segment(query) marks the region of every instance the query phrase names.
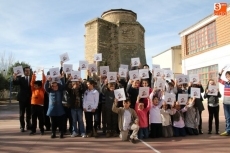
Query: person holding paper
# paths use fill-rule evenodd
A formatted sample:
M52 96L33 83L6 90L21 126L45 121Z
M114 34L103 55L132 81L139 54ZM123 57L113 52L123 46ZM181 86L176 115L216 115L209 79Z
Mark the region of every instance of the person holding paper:
M118 126L118 115L112 111L112 107L115 99L114 90L119 86L115 83L107 83L109 84L104 84L102 87L102 94L105 95L105 113L106 127L106 137L114 137L118 136L116 131ZM120 96L119 100L121 98L122 98L121 92L120 94L119 92L118 97Z
M148 87L151 87L152 83L152 74L150 70L149 69L149 65L145 64L143 65L143 69L148 69L149 70L148 74L149 72L149 78L147 79L148 81Z
M86 137L85 132L84 124L83 122L83 118L82 95L84 91L84 86L79 82L81 81L72 81L71 83L72 77L70 77L66 84L66 91L67 91L69 96L69 100L67 100L67 102L71 110L73 130L71 137L75 137L79 134L77 133L80 132L81 137L85 138ZM77 129L77 125L78 123L78 127ZM79 132L78 130L79 127Z
M65 112L63 107L62 102L63 91L65 90L64 75L62 75L60 81L61 79L61 83L53 82L51 77L49 77L45 84L45 89L49 94L49 105L47 113L47 115L51 117L52 127L52 131L51 138L56 138L56 130L58 126L59 128L60 133L59 137L62 138L64 138L64 128Z
M191 95L191 87L195 88L199 88L200 90L200 98L196 98L195 101L195 107L197 107L199 111L199 115L200 117L199 122L200 122L198 127L199 131L199 134L203 134L202 127L202 112L204 109L203 103L203 99L201 93L205 92L204 91L203 87L200 83L196 84L194 84L191 82L189 87L188 90L188 94L192 96L192 97L195 95Z
M21 132L25 132L25 121L24 117L26 113L26 129L29 130L31 129L31 99L32 93L30 84L31 78L30 74L31 70L30 67L24 67L23 69L25 77L19 76L16 75L18 74L13 74L13 85L18 85L20 88L20 90L18 94L17 99L19 102L19 106L20 118L19 116L20 124L20 128Z
M227 81L222 80L221 77L224 71L224 69L222 69L222 70L219 74L219 84L220 82L223 86L224 84L224 96L223 103L224 111L226 122L226 127L225 132L224 132L219 135L224 136L229 136L230 134L230 71L226 71L225 75L225 79L226 77Z
M42 81L35 81L36 79L36 72L32 75L32 79L30 83L31 87L32 94L31 103L31 107L32 125L30 135L34 135L36 133L37 123L37 118L39 121L40 134L43 135L44 133L44 93L45 95L44 85L46 81L46 78L44 74L44 72L42 69Z
M99 101L99 93L95 88L95 82L93 80L89 80L88 79L87 84L88 89L85 91L83 99L83 109L85 113L86 125L86 129L87 137L91 137L93 135L95 137L97 137L97 133L98 121L97 121L94 116L94 127L93 124L93 118L94 114L96 114L97 109Z
M137 97L139 93L139 84L140 84L139 80L136 80L132 82L132 80L129 80L129 82L127 86L127 92L129 96L131 103L130 108L134 108L133 109L135 108L135 104L137 99Z
M149 87L149 85L148 81L149 83L148 79L141 79L141 84L140 82L142 88L143 87ZM144 108L146 108L148 103L148 98L143 98ZM149 96L151 94L152 90L152 88L149 88ZM146 94L147 94L147 93L146 92Z
M162 123L160 109L162 105L163 101L162 99L159 99L157 95L156 95L152 92L150 95L150 99L152 99L150 111L150 126L151 130L150 137L153 138L158 138L162 136Z
M119 107L118 109L117 104L118 100L116 98L115 100L112 107L112 111L118 114L118 122L120 133L120 139L121 137L122 141L126 141L128 137L129 130L133 130L132 135L131 133L129 141L133 143L135 143L136 140L138 140L137 133L138 135L139 126L138 124L139 120L137 115L134 109L133 109L129 107L131 103L129 99L123 101L123 107Z
M219 134L219 98L221 98L221 93L220 95L219 89L217 94L216 96L214 95L209 95L209 85L216 85L215 81L212 79L211 78L208 82L205 92L204 97L205 100L207 97L208 105L209 119L208 134L211 134L212 132L212 127L213 115L215 119L215 126L216 134Z
M146 108L144 107L143 98L140 98L138 95L137 100L137 101L135 105L135 110L139 119L139 125L138 138L140 139L144 139L149 137L149 131L148 127L149 123L148 119L149 117L148 118L149 112L148 114L150 107L150 100L151 99L147 98L148 99L148 103Z
M162 122L162 136L165 137L172 137L173 135L172 122L171 120L172 110L168 108L172 107L171 106L165 102L163 102L162 109L161 107L160 111Z

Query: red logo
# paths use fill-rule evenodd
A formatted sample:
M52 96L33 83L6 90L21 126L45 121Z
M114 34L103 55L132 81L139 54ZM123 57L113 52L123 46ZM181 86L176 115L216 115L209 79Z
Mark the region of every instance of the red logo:
M214 3L214 15L223 16L223 15L227 15L227 3Z

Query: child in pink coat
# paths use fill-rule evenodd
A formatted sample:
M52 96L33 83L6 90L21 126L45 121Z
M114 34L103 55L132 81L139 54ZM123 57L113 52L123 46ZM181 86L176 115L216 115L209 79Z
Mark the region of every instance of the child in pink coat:
M139 120L139 126L138 137L139 139L148 138L148 115L147 117L148 113L148 112L150 108L150 104L149 100L150 101L148 97L148 103L146 108L144 108L144 104L143 101L142 103L143 99L140 99L139 95L137 98L137 101L135 105L135 110L138 116Z

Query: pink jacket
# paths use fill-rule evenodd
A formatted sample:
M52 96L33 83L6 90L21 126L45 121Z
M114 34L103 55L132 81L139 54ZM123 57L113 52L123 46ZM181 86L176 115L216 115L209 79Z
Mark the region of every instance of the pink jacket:
M147 107L142 110L138 109L139 102L136 102L135 106L135 110L138 116L139 120L139 126L140 128L144 128L148 127L148 116L147 115L149 110L151 106L150 105L150 101L148 101L148 103Z

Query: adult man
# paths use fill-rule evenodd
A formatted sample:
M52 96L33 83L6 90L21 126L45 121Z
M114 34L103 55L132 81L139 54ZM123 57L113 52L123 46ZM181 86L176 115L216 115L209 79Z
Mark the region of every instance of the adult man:
M30 72L30 67L25 67L24 69L23 67L24 75L26 75L22 77L22 76L17 77L17 74L13 74L13 83L14 85L18 85L20 86L20 90L18 94L17 99L19 101L20 119L20 126L21 132L24 132L25 130L25 125L24 116L26 112L26 126L27 130L30 130L31 126L31 95L32 95L30 83L31 79Z

